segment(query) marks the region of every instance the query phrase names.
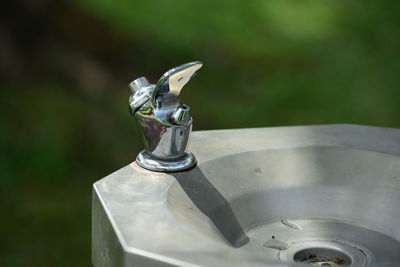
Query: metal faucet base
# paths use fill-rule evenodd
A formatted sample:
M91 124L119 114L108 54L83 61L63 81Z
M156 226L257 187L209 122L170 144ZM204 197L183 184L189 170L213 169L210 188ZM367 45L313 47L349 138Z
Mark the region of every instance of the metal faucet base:
M142 167L149 170L153 171L162 172L175 172L187 170L192 168L196 165L197 161L195 157L192 152L187 152L178 157L168 158L163 159L163 158L156 157L152 155L147 151L143 149L138 155L136 159L137 164Z

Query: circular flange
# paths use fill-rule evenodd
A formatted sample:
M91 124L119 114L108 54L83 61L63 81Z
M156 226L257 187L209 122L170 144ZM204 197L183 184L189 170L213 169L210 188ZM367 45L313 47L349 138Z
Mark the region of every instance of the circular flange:
M197 162L195 156L190 152L185 153L178 157L170 158L162 158L156 157L151 154L147 151L143 149L138 155L136 159L138 165L144 168L152 171L163 172L174 172L186 170L191 168L195 166Z
M293 243L287 250L281 251L278 254L281 261L288 262L299 262L308 263L317 266L366 266L367 262L367 256L361 249L349 244L335 240L336 241L304 241Z

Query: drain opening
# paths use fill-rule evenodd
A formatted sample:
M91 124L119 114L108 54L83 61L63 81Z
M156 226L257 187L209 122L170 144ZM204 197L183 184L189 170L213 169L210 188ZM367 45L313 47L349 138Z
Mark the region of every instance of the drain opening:
M352 261L350 257L344 253L338 250L326 248L308 248L297 252L294 256L294 261L298 262L307 263L316 266L332 267L337 266L351 266Z

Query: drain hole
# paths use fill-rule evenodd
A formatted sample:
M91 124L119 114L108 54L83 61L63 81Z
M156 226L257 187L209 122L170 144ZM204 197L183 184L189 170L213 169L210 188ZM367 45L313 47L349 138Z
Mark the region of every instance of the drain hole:
M344 253L338 250L327 248L308 248L297 252L294 256L294 261L299 262L307 263L316 266L332 267L337 266L350 266L352 262L350 257Z

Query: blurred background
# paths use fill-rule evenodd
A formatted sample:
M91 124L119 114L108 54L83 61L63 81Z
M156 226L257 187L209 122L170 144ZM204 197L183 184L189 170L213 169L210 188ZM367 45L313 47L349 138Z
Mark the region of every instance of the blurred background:
M90 266L91 186L93 182L132 162L142 146L136 125L128 113L128 83L145 74L153 83L169 68L194 60L204 61L204 67L182 92L182 102L191 106L194 119L194 130L338 123L351 123L400 128L400 1L280 0L237 1L219 0L188 1L142 0L129 1L95 0L26 0L6 2L0 10L0 76L1 80L0 115L0 203L3 211L0 221L0 266Z

